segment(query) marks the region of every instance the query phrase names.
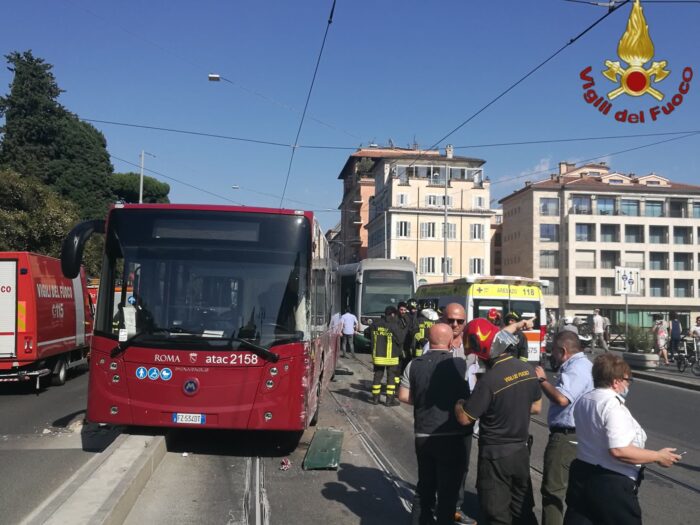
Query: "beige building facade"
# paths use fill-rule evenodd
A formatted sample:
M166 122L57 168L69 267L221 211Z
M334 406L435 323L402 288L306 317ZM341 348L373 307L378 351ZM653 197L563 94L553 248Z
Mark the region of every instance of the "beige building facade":
M546 307L553 310L556 316L589 314L597 307L615 324L624 323L625 297L615 294L615 266L634 268L640 271L640 295L628 297L629 322L638 326L651 326L652 314L678 312L685 329L700 311L700 186L676 183L654 173L642 177L615 172L603 163L580 166L560 162L559 171L547 180L531 183L501 200L503 211L502 240L502 265L504 274L523 275L549 280L550 285L546 290Z
M418 283L430 283L456 279L474 273L485 274L490 267L490 230L491 218L489 182L483 175L483 160L454 155L449 145L443 154L437 150L392 149L375 158L373 170L375 187L369 210L367 256L406 259L416 264Z

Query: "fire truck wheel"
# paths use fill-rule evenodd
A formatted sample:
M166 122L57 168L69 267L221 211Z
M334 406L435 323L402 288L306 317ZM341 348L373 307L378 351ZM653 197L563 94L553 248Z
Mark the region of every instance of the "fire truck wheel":
M67 366L66 362L64 358L59 358L54 368L51 378L51 384L54 386L60 386L64 385L66 381L67 371Z

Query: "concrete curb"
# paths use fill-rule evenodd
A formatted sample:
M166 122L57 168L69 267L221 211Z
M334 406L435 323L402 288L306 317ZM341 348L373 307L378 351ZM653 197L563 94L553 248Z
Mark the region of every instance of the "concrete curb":
M123 523L143 488L165 455L166 451L165 438L161 436L142 436L122 434L103 452L94 456L44 502L41 506L22 521L22 525L59 524L71 523L72 525L89 524L98 524L111 525Z
M653 382L664 384L692 390L700 391L700 382L696 382L686 381L666 376L662 376L648 372L639 371L633 369L633 377L646 380Z

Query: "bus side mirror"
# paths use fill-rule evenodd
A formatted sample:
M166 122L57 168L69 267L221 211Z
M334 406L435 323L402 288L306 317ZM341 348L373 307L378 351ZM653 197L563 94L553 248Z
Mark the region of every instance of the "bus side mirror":
M81 222L73 228L66 237L63 242L61 252L61 266L63 274L66 278L73 279L80 273L80 268L85 245L90 236L94 233L104 233L105 229L105 221L102 219Z

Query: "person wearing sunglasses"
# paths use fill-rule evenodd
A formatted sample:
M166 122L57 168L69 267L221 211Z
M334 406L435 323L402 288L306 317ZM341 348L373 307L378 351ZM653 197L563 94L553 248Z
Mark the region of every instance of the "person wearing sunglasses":
M574 405L574 416L578 441L576 458L571 465L566 499L567 509L564 519L564 525L621 524L642 524L642 514L637 495L642 479L645 464L655 463L663 467L669 467L681 460L681 456L675 453L676 448L665 448L654 450L644 448L647 436L643 429L631 414L625 403L633 380L629 366L621 357L610 354L602 354L595 359L592 370L594 389L582 396Z

